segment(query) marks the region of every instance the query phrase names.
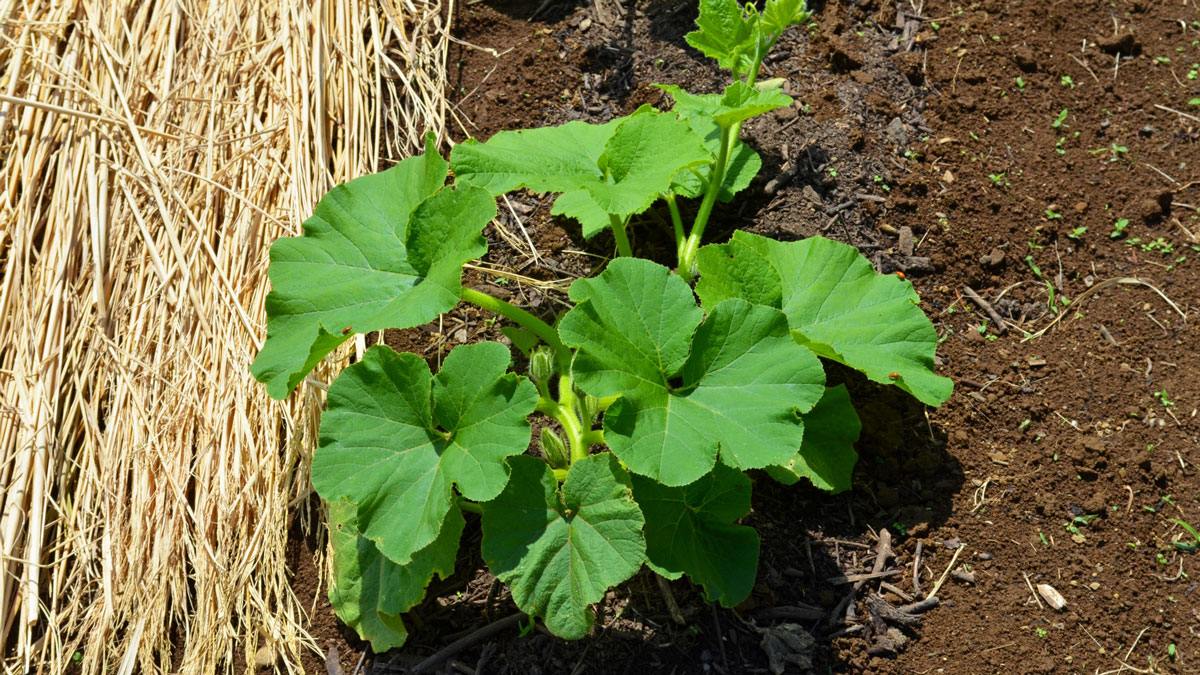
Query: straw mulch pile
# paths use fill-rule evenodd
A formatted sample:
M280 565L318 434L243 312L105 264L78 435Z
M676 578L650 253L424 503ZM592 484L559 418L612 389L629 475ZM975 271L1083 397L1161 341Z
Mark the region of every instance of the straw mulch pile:
M254 656L275 651L280 669L292 671L311 642L303 630L313 598L295 598L289 587L285 557L293 507L308 497L307 461L316 442L319 388L304 386L286 404L272 402L246 372L263 339L268 246L276 237L295 234L323 192L336 183L382 168L416 148L425 129L443 130L447 0L179 2L0 0L0 622L5 672L59 673L76 661L85 673L210 673L253 668ZM313 376L328 379L330 364Z

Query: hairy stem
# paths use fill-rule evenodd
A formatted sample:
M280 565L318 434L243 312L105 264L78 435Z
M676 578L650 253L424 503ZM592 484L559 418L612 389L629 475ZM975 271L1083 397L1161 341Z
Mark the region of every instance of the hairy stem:
M704 197L691 230L680 252L678 273L686 281L691 281L694 276L695 255L724 180L724 176L732 144L735 140L742 124L736 123L728 127L722 127L721 143L717 160L712 169Z
M509 303L482 292L463 287L460 292L461 299L504 317L531 331L554 351L560 372L564 372L569 368L571 360L571 351L561 340L553 327L529 313Z
M560 377L558 410L554 417L562 424L571 456L572 463L587 456L588 452L588 444L583 441L586 430L580 420L573 382L569 376L564 375Z
M677 256L681 254L686 235L684 229L681 216L674 193L668 192L665 197L670 212L674 233L677 250Z
M626 233L625 226L625 220L621 217L613 214L609 214L611 226L616 243L619 256L628 257L632 257L633 255Z

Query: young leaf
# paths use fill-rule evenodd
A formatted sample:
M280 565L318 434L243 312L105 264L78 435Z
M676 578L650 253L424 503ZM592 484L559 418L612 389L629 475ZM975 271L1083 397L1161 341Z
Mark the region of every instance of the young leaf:
M626 216L646 210L660 194L670 190L671 178L681 170L712 161L701 140L686 123L673 116L645 108L632 115L599 126L574 121L560 127L498 133L485 143L468 141L457 146L450 157L453 173L463 182L484 187L495 196L524 186L537 192L561 192L551 212L579 220L586 238L609 226L609 215Z
M598 278L577 280L570 289L570 298L578 303L560 322L560 333L567 344L580 348L572 368L581 389L599 398L621 394L604 415L605 438L611 449L631 470L670 486L688 485L710 471L719 453L724 464L745 470L785 462L800 445L804 431L800 416L815 404L824 391L824 373L818 360L789 337L785 316L776 309L735 300L714 307L703 325L687 284L661 266L647 260L615 259Z
M462 263L486 253L486 242L479 233L496 214L495 202L482 188L444 188L447 166L431 145L423 156L406 159L390 170L359 178L334 188L322 198L313 215L304 224L304 236L278 239L272 246L269 273L273 288L267 298L267 339L250 369L255 377L266 384L270 396L284 399L322 359L355 332L409 327L429 322L458 303Z
M777 36L790 26L801 25L808 21L811 15L807 9L805 0L768 0L764 8L760 25L763 33L768 35Z
M657 85L672 96L676 101L673 111L681 115L703 139L714 163L719 153L722 136L722 125L729 126L732 120L744 119L791 103L792 99L777 91L759 92L739 81L727 88L725 94L693 95L674 85ZM748 186L761 167L761 159L755 151L740 141L735 141L728 160L719 197L724 202L731 201L734 195ZM683 171L675 177L674 192L685 197L697 197L704 193L711 166L705 166L696 171Z
M723 94L697 95L691 94L676 85L657 85L672 96L676 102L673 110L688 119L711 119L723 127L730 127L737 123L781 107L787 107L793 103L793 99L776 89L760 91L741 81L736 81L728 86Z
M427 586L435 574L444 579L453 573L459 541L465 523L457 507L449 510L436 540L413 555L411 562L405 566L398 565L380 553L375 543L359 534L355 517L356 507L348 501L329 502L329 528L332 547L334 576L330 584L329 598L336 614L364 640L369 640L375 653L379 653L404 645L408 632L399 616L422 601Z
M708 600L729 607L736 606L748 597L756 578L760 544L759 538L753 528L734 524L751 510L751 482L742 472L717 464L713 471L691 484L681 487L668 487L638 475L632 476L634 496L646 519L645 535L647 563L656 572L672 580L685 573L696 583L702 585Z
M802 445L794 457L782 464L766 468L767 474L784 485L793 485L802 478L807 478L818 488L835 493L850 490L853 469L858 457L853 445L858 439L862 425L844 385L827 388L824 395L812 410L804 415L805 433Z
M530 441L530 426L526 418L535 409L538 393L529 380L505 373L512 359L507 348L497 342L455 347L435 379L424 361L411 353L398 354L384 345L370 348L362 361L347 368L328 390L328 409L321 420L321 445L313 459L312 481L316 491L329 502L345 498L357 506L357 526L388 558L402 565L436 539L452 503L451 483L467 498L481 502L497 496L508 481L508 470L504 458L524 452Z
M685 35L687 43L709 57L716 59L721 67L732 71L735 77L744 75L754 62L753 53L757 45L757 12L747 15L742 6L737 0L701 0L696 24L698 29Z
M510 458L512 473L508 486L497 498L483 505L483 556L495 576L509 585L517 607L532 615L543 616L551 633L571 640L586 636L594 620L588 605L601 601L607 589L631 577L641 567L645 552L642 513L632 499L629 476L609 452L574 461L560 490L549 465L528 455Z
M698 285L697 290L705 307L742 295L735 283L739 273L730 270L747 250L768 261L778 274L762 281L780 280L781 307L787 317L796 341L822 356L859 370L875 382L895 384L926 404L938 406L950 397L953 382L932 372L937 339L933 326L921 310L911 284L892 275L878 275L870 264L855 248L820 237L785 243L738 231L729 243L715 246L718 252L699 257L701 275L713 274L722 280L720 284ZM744 285L753 281L743 277L742 292L761 297L762 290Z

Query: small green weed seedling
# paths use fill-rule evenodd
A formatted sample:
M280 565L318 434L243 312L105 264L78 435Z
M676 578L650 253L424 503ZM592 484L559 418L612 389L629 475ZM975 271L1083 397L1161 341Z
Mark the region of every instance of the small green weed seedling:
M250 369L273 398L286 398L325 357L358 333L421 326L465 301L509 322L501 329L529 359L529 373L512 372L512 350L495 341L451 349L436 373L417 355L374 345L329 386L310 478L327 505L334 569L329 597L337 614L379 652L405 643L402 615L420 602L433 578L452 574L467 513L480 515L483 559L523 611L566 639L586 636L595 620L589 607L644 566L671 580L687 574L711 601L732 607L748 598L756 577L760 542L755 529L738 523L750 510L752 468L788 486L804 479L832 493L849 489L861 424L844 385L827 386L822 358L859 370L874 382L898 387L932 406L949 398L953 382L933 372L937 335L909 281L878 273L855 248L820 237L785 243L738 231L726 243L700 244L716 202L732 200L760 170L760 156L738 139L743 121L793 102L777 88L755 86L760 64L785 29L810 19L803 0L768 0L761 11L733 0L701 0L697 29L686 40L734 75L723 94L697 95L662 84L675 103L669 112L647 107L603 125L573 121L562 126L498 133L486 142L464 141L444 160L429 139L424 154L334 188L322 198L301 236L280 239L272 245L266 341ZM557 195L551 212L578 220L586 237L610 228L619 254L595 277L576 280L569 289L570 310L544 318L462 283L463 265L488 251L482 230L497 214L496 197L520 188ZM677 270L632 255L626 231L632 218L659 202L667 204L676 241ZM679 198L701 200L690 227L685 230ZM546 419L537 450L530 452L533 414Z
M1110 238L1115 239L1120 238L1124 235L1124 231L1129 223L1128 219L1121 218L1114 223L1112 232L1110 234Z

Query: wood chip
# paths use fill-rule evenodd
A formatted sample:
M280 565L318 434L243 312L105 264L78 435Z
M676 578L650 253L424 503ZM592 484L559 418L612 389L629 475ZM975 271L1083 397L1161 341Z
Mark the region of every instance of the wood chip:
M1061 594L1051 586L1047 584L1038 584L1036 588L1041 596L1046 602L1049 605L1056 610L1060 611L1064 609L1067 603Z

